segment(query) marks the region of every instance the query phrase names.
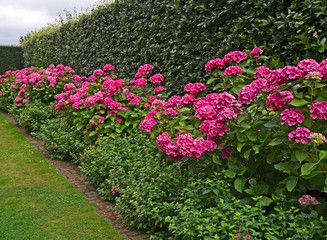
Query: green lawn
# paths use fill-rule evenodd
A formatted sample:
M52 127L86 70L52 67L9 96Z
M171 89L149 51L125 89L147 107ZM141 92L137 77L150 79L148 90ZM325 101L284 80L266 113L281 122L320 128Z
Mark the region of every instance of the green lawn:
M15 127L10 124L4 116L0 114L0 239L8 239L12 240L17 239L71 239L124 239L108 225L102 217L96 214L96 207L86 199L83 194L76 190L64 177L57 173L38 151L19 133Z

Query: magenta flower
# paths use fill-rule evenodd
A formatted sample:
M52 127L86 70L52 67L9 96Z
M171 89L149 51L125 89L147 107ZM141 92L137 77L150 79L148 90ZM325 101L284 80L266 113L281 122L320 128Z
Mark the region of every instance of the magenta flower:
M160 73L156 74L150 77L149 81L150 79L150 83L151 82L155 84L158 84L164 80L164 77L160 74L158 74Z
M298 123L302 123L304 120L305 119L303 114L297 109L291 108L283 111L280 116L281 124L283 125L287 122L289 126L292 126L297 124Z
M254 47L251 52L250 55L251 56L254 58L258 58L259 57L259 53L262 53L264 51L262 49L258 47Z
M275 112L281 109L282 109L290 103L290 102L294 97L291 92L287 91L278 91L272 94L267 97L266 102L267 108L272 108Z
M203 90L207 89L206 88L205 84L201 83L193 83L195 84L190 83L188 84L184 87L184 92L189 92L193 95L202 91Z
M155 93L153 94L155 94L164 90L165 89L161 86L159 86L155 88L153 92Z
M236 66L230 66L226 68L224 72L225 77L227 75L240 75L242 73L242 69L240 67Z
M311 115L310 116L314 119L318 118L321 119L327 119L327 103L326 101L322 101L320 102L316 102L311 105L310 110Z
M223 61L226 63L232 62L233 61L239 63L243 60L245 60L247 58L247 54L245 52L239 51L233 51L228 53L224 56Z
M313 133L308 129L306 128L298 127L297 129L288 134L288 138L290 142L293 138L295 138L295 142L305 144L309 144L311 141L310 137Z
M281 70L280 75L283 79L287 79L285 80L291 79L293 80L302 78L304 74L302 73L304 72L296 67L290 66L286 66Z
M112 65L108 64L103 67L103 71L111 71L115 69L116 68Z
M130 102L130 104L137 105L139 105L141 101L141 97L137 96L133 98Z
M306 207L312 205L317 205L318 203L318 202L315 197L313 197L309 195L303 195L302 197L298 199L298 201L302 206Z
M222 59L216 58L218 59L215 59L208 61L206 65L205 66L205 71L210 71L215 68L221 68L219 69L223 68L225 63L224 62Z

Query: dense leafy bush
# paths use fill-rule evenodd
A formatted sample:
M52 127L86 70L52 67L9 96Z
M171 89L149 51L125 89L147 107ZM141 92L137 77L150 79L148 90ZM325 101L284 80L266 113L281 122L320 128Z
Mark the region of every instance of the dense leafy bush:
M26 104L22 107L17 107L19 106L15 105L9 110L12 115L16 120L18 124L26 129L30 132L39 132L40 130L41 125L46 123L48 119L51 119L55 117L54 111L53 107L50 106L38 101L37 101L30 103Z
M0 46L0 75L4 74L6 70L12 70L19 69L23 68L23 56L22 47L20 46Z
M253 0L249 1L233 0L226 1L216 0L203 0L199 1L189 0L180 0L176 1L164 0L159 1L121 0L106 6L101 6L90 13L72 19L70 15L66 21L62 20L60 24L46 28L36 33L28 34L22 41L26 67L32 65L45 67L52 63L70 65L81 75L90 75L94 69L99 68L109 62L118 68L118 75L124 78L131 78L137 67L149 62L170 80L164 84L171 90L177 92L181 91L183 86L190 82L204 81L206 74L202 70L206 61L218 55L223 55L229 51L240 49L250 49L254 46L265 47L267 55L275 59L274 65L293 64L301 59L308 58L314 58L319 61L323 60L326 53L325 47L326 37L325 27L327 18L325 1L303 0L272 0L261 2Z
M44 143L44 147L47 149L48 153L52 159L70 160L74 160L78 164L80 161L80 154L82 154L88 145L81 132L77 130L74 126L70 125L68 121L62 117L58 116L53 119L49 119L40 126L40 130L38 134L38 138L42 139Z
M115 139L100 138L97 146L90 147L83 156L81 168L87 178L98 186L99 192L107 199L116 199L116 209L126 226L148 230L152 235L151 239L237 239L238 231L244 237L249 234L255 239L286 239L294 237L298 239L317 239L325 237L327 222L320 218L314 210L300 206L298 202L288 202L284 196L262 197L257 197L242 203L232 194L231 186L228 180L223 178L221 174L215 174L209 178L199 175L190 174L185 168L185 163L181 162L172 164L162 159L162 157L150 143L148 137L138 133L125 138L119 137Z

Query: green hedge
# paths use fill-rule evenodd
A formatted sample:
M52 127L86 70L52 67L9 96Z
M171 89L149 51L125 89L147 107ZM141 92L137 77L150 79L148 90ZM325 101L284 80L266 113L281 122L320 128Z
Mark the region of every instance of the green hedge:
M0 75L1 75L6 72L4 71L11 70L19 69L23 68L23 58L22 47L18 46L0 46Z
M26 66L32 65L45 67L51 64L62 64L70 66L80 74L90 75L94 69L99 68L109 63L117 67L119 76L132 78L140 65L148 63L153 65L157 71L163 74L166 78L167 87L179 92L187 82L204 82L207 78L204 68L205 63L212 58L223 57L225 53L234 50L252 49L255 45L266 50L265 55L273 56L275 67L284 64L291 64L300 59L311 58L322 60L326 57L325 43L327 34L324 27L327 21L326 9L327 5L326 1L301 0L277 0L261 1L251 0L247 1L237 0L224 1L220 0L163 0L159 1L147 0L121 0L105 6L101 6L87 14L67 20L36 33L30 33L22 39L23 52Z

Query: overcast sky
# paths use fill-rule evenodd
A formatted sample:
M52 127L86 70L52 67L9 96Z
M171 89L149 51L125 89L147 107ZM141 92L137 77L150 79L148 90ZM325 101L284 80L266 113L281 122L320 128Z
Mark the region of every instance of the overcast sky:
M38 30L50 24L55 23L56 18L58 18L59 14L64 17L66 15L65 10L73 14L75 10L78 13L84 12L104 1L98 0L0 0L0 45L19 45L20 36L25 36L28 32Z

